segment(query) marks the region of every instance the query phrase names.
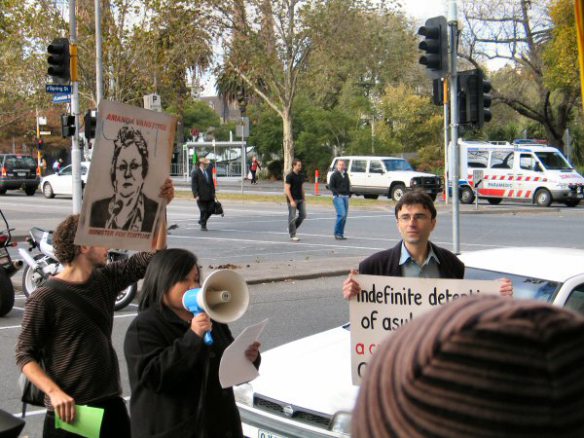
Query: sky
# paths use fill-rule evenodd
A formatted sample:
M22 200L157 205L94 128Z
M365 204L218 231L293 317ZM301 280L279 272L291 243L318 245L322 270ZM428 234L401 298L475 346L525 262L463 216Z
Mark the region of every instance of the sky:
M436 16L443 15L448 19L447 11L451 0L399 0L403 7L407 15L412 17L416 20L417 24L422 25L426 19ZM203 80L203 90L201 94L204 96L211 96L216 95L215 87L214 86L215 78L207 75ZM458 0L459 16L459 18L461 13L460 6L460 0Z

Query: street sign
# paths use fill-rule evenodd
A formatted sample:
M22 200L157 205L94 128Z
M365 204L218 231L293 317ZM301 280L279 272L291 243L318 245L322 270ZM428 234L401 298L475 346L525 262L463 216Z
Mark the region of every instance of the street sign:
M57 85L47 84L46 87L46 92L56 94L70 94L72 91L72 87L69 85Z
M40 135L47 136L51 135L51 131L40 131Z
M47 118L43 116L39 116L38 119L38 125L43 126L47 125Z
M71 101L71 95L69 94L58 94L54 96L53 97L53 103L70 103Z

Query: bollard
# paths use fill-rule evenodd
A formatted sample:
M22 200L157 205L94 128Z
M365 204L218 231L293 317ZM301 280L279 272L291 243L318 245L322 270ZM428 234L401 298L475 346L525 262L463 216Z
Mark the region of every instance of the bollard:
M315 187L314 192L315 190L315 196L319 196L319 171L317 168L315 171Z
M217 171L215 166L213 166L212 170L212 174L213 182L215 189L217 188Z

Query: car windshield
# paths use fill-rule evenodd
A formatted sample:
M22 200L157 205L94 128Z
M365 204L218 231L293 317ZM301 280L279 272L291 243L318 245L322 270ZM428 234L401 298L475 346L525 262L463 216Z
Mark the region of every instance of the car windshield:
M547 302L551 302L556 291L560 288L561 284L557 282L536 278L499 272L467 267L465 270L465 279L486 280L493 280L503 278L507 278L511 280L513 285L513 297L519 299L534 299Z
M536 155L547 170L572 170L572 168L562 155L557 152L536 152Z
M5 164L7 168L11 169L15 168L16 169L24 169L35 168L37 164L33 158L29 156L16 156L12 157L7 157Z
M409 171L413 170L413 169L409 163L405 160L401 159L385 159L387 160L383 160L385 166L388 172L389 171Z

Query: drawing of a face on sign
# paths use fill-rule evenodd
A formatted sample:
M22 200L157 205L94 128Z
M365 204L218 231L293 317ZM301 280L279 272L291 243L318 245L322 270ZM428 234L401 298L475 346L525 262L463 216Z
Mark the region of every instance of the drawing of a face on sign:
M122 198L128 198L137 196L141 191L143 186L144 180L148 172L148 152L147 145L140 131L127 127L123 127L119 132L117 137L114 141L115 148L112 161L111 176L112 183L115 193Z
M151 231L154 223L158 206L157 202L147 197L143 192L144 181L148 173L149 164L148 159L148 146L141 132L133 127L124 126L119 131L113 143L114 147L110 175L112 186L115 193L112 197L96 201L92 206L90 226L103 228L139 231Z

